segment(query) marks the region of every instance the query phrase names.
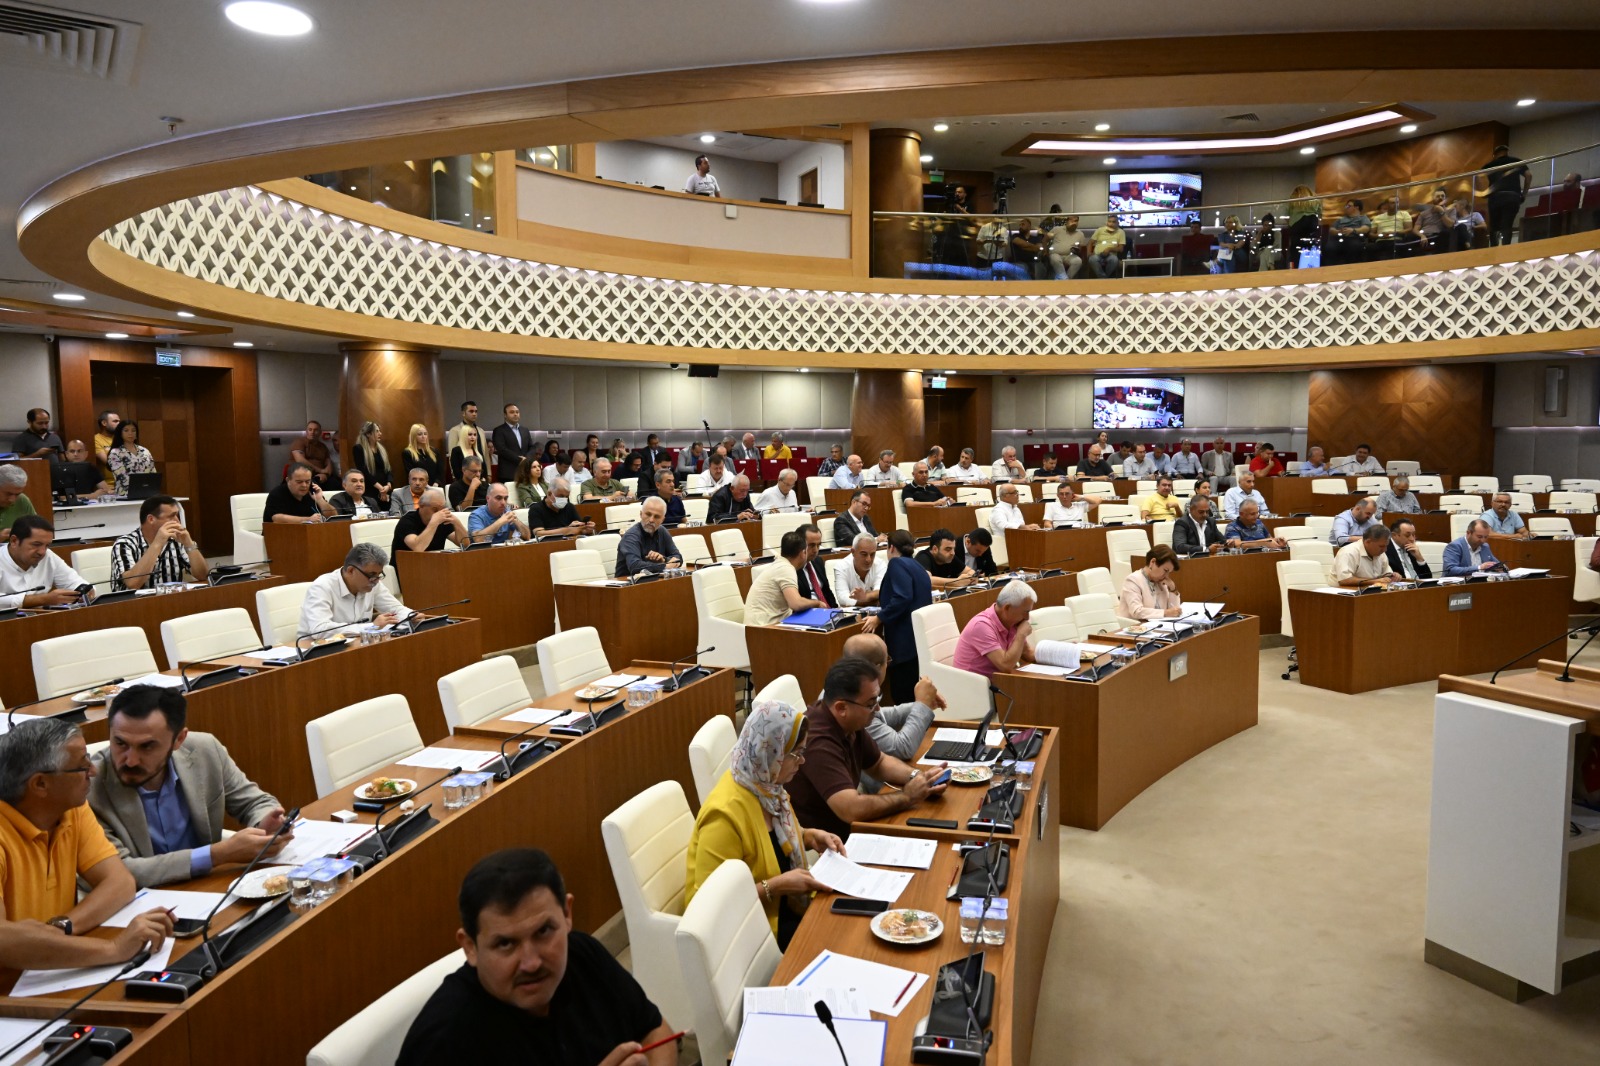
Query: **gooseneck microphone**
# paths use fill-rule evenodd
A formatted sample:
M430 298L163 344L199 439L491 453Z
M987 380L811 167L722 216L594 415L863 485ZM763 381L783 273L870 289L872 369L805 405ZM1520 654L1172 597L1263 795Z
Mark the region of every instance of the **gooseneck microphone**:
M408 634L414 635L418 631L419 625L427 623L419 622L419 618L426 613L442 609L470 603L473 600L469 597L416 609L412 609L410 614L401 622L407 627Z
M4 1061L42 1032L63 1019L87 1001L129 973L146 963L152 955L147 948L139 951L130 959L113 975L92 988L82 996L5 1049L0 1052L0 1061Z
M500 745L500 754L501 769L497 770L494 775L497 782L503 782L543 755L532 755L541 750L546 753L556 750L560 746L551 741L546 741L521 747L521 742L536 729L540 728L543 723L535 723L518 733L503 740ZM507 757L508 746L514 743L519 745L517 753L514 757Z
M53 701L61 697L57 695L25 703L15 705L7 710L6 725L8 731L13 728L15 712L21 708L35 706ZM75 714L82 715L83 708L75 705L72 709L41 717L66 719ZM124 676L98 682L85 688L90 689L104 686L121 684L125 680Z
M385 815L401 809L401 804L396 804L390 809L380 813L374 818L374 836L376 840L376 851L373 862L381 861L391 853L390 840L384 836L383 820ZM460 765L448 770L432 781L413 792L406 798L413 800L418 796L463 772ZM427 810L427 805L404 813L400 822L414 815L418 815ZM387 828L394 829L396 825L392 825Z
M849 1066L848 1059L834 1025L831 1011L825 1001L819 1000L814 1003L814 1009L818 1018L833 1037L838 1048L844 1066Z
M302 646L304 641L310 640L331 633L346 630L361 624L357 622L341 622L305 634L296 638L295 644L298 660L305 661L314 649Z
M670 665L671 678L661 686L664 691L675 691L701 677L706 676L705 671L697 664L680 674L678 666L702 654L706 654L716 650L716 646L708 646L689 653L673 661Z
M1589 633L1591 641L1596 634L1600 634L1600 623L1589 623L1568 631L1527 651L1521 653L1514 659L1497 668L1491 677L1490 684L1496 684L1499 674L1521 660L1558 642L1582 633ZM1569 661L1566 669L1556 680L1571 682ZM1587 646L1588 640L1578 649L1580 653Z
M210 937L211 927L216 915L228 902L231 896L231 889L224 892L205 918L201 928L202 940L200 949L203 961L199 977L207 980L217 975L223 968L219 954L213 946ZM299 808L295 808L284 816L277 829L262 846L234 881L234 885L240 883L250 872L256 868L278 840L293 824L299 814Z

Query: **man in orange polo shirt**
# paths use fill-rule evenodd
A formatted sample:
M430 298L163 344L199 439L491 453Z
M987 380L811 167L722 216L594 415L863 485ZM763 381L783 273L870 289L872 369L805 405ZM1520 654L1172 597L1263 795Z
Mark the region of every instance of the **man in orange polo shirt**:
M161 907L140 914L114 938L85 936L134 898L136 883L86 803L94 770L79 728L52 718L22 722L0 739L0 932L0 966L18 969L52 969L115 964L127 961L144 949L157 950L172 932L172 916ZM78 876L91 887L81 901L76 900Z

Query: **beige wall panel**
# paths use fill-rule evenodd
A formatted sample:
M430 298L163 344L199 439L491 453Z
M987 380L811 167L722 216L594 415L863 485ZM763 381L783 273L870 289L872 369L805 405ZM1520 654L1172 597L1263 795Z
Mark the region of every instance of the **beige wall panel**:
M740 438L745 431L758 432L768 422L763 404L762 374L726 373L714 380L728 382L729 397L731 405L726 427ZM713 428L718 429L717 423L713 422Z
M541 387L539 399L540 425L557 429L571 429L579 424L575 401L575 369L564 365L549 365L541 368ZM594 397L586 395L586 400Z
M600 378L604 386L604 396L593 398L604 402L589 402L590 397L585 396L585 402L579 404L578 416L583 425L601 422L614 430L637 430L646 428L641 420L641 371L633 368L607 368L582 372L582 378L586 384Z

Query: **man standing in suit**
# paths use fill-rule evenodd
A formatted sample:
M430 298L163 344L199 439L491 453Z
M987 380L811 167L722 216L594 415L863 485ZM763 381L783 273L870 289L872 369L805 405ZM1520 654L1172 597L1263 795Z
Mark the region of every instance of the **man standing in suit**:
M1492 570L1503 565L1493 554L1488 544L1490 529L1488 523L1480 519L1475 519L1469 523L1464 536L1451 542L1446 546L1443 558L1444 577L1464 577Z
M870 518L871 497L865 490L857 490L853 495L846 511L838 516L835 522L834 531L837 546L848 548L852 545L856 537L862 533L868 533L883 543L883 538L876 530Z
M108 720L110 747L92 757L95 770L90 783L89 806L141 888L183 881L209 873L216 865L248 863L280 827L285 813L279 802L252 783L230 758L226 748L211 735L186 730L186 697L176 689L138 684L119 693L111 704ZM246 828L223 838L223 815L229 815ZM287 831L272 844L269 854L277 854L293 837Z
M910 618L913 611L932 604L932 586L929 573L914 560L915 548L914 541L909 531L896 529L888 537L888 562L880 588L880 634L887 645L891 661L887 675L894 703L903 703L915 700L915 689L920 676L916 645Z
M823 577L821 564L816 561L821 551L822 537L820 528L812 523L799 527L806 539L806 551L797 570L797 585L802 596L822 601L828 608L835 608L839 606L830 582Z
M655 465L665 459L670 463L671 457L669 450L662 446L658 434L649 433L645 446L636 452L643 457L642 470L652 472Z
M520 410L516 404L508 403L503 407L504 421L492 430L491 440L497 475L496 480L509 484L514 482L518 466L523 458L536 450L531 432L520 425Z
M1432 578L1432 572L1417 543L1415 524L1407 518L1400 518L1390 524L1391 538L1387 548L1388 562L1391 571L1400 574L1408 581Z

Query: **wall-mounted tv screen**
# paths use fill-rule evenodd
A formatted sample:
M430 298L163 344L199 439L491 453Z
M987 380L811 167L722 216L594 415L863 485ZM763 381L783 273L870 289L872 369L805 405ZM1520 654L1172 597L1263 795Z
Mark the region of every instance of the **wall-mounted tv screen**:
M1118 377L1114 378L1095 378L1093 388L1093 429L1164 429L1184 427L1184 378L1152 378Z
M1109 174L1108 210L1115 213L1140 211L1151 212L1137 215L1130 214L1121 220L1124 227L1177 227L1199 219L1202 184L1200 175L1162 172L1133 172Z

